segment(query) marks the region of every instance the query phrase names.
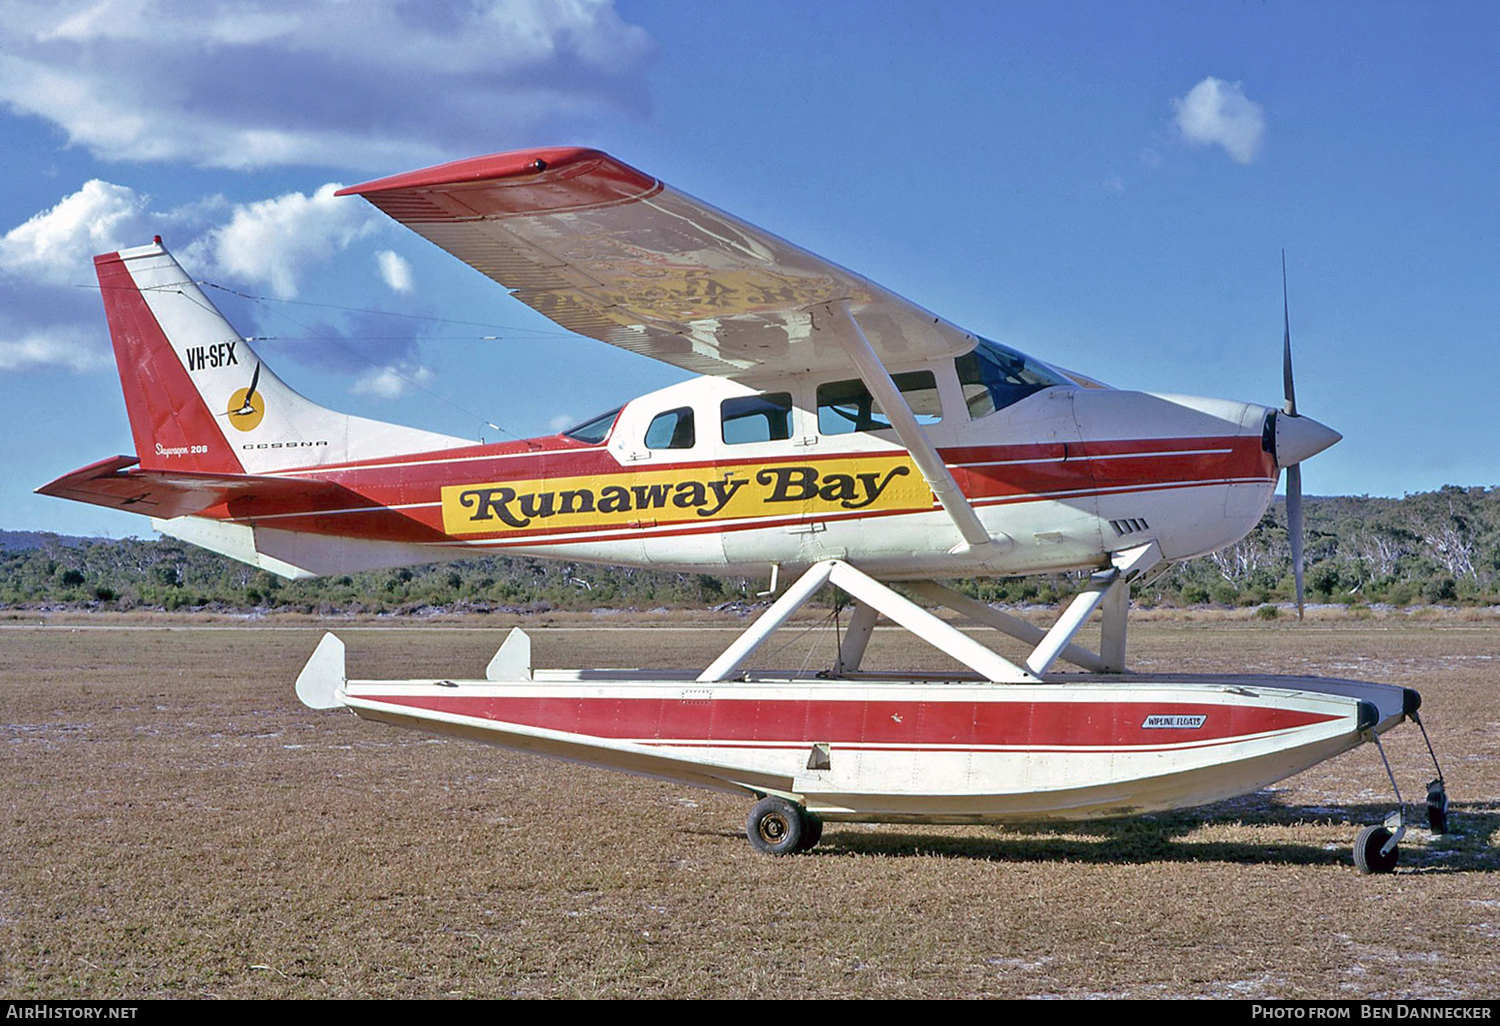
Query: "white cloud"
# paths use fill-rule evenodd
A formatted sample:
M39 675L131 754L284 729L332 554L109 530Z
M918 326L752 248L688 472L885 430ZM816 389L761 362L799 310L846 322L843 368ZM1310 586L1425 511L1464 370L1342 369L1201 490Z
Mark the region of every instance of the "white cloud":
M113 365L108 349L99 344L97 337L79 329L68 326L59 326L43 331L32 332L16 339L7 339L0 335L0 371L15 371L50 366L59 366L82 373Z
M56 366L83 373L112 365L108 334L104 331L97 293L76 287L94 285L93 255L143 243L161 231L191 237L223 206L217 199L165 212L153 211L148 197L128 187L95 179L0 236L0 374Z
M295 298L305 274L385 225L365 203L332 197L338 186L329 183L310 196L296 193L236 206L216 196L165 211L153 210L150 198L130 188L95 179L0 236L0 374L54 365L86 372L110 364L109 341L100 316L98 294L74 286L94 284L93 255L149 242L153 234L163 234L188 273L239 286L262 288L279 298ZM417 344L408 339L383 344L382 364L410 358ZM387 272L388 280L398 281L404 261ZM320 329L335 337L342 333L340 324Z
M551 418L549 422L549 426L554 433L558 433L566 429L575 425L578 421L570 414L561 414Z
M267 286L277 298L289 299L297 297L299 274L308 264L325 260L381 227L366 205L335 198L337 182L321 186L311 197L296 191L276 198L236 206L228 223L212 230L185 252L185 261L243 281Z
M0 266L11 276L56 284L66 284L92 280L91 256L121 248L123 230L140 219L149 204L147 198L129 188L94 179L49 209L35 215L0 238Z
M622 20L609 0L475 0L469 3L420 3L409 0L309 0L292 6L278 0L199 0L191 5L159 0L9 0L0 29L0 101L19 114L39 116L61 127L70 141L104 159L181 161L236 170L294 163L388 171L476 152L476 137L501 150L581 131L603 117L645 117L649 107L645 75L653 47L647 32Z
M1238 163L1247 164L1255 158L1261 148L1266 128L1263 108L1245 96L1241 83L1228 83L1213 77L1207 77L1192 88L1185 97L1171 101L1176 112L1175 124L1185 139L1196 145L1219 145Z
M374 368L357 379L349 388L349 393L387 399L397 398L406 394L414 387L424 387L435 378L431 370L422 366L404 365L388 366Z
M408 262L392 250L381 250L376 255L380 275L385 284L393 291L401 293L410 293L413 287L412 272Z

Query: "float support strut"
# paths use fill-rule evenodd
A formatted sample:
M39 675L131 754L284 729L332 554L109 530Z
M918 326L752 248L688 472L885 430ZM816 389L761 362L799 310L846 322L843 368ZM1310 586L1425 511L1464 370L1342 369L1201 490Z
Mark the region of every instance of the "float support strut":
M814 564L758 619L697 678L702 683L726 681L735 678L755 651L825 584L830 583L854 596L861 607L870 607L871 613L855 615L868 618L871 629L876 614L882 614L993 682L1036 682L1037 676L1012 663L914 603L850 565L835 559ZM862 657L864 641L855 641L848 647L848 658Z

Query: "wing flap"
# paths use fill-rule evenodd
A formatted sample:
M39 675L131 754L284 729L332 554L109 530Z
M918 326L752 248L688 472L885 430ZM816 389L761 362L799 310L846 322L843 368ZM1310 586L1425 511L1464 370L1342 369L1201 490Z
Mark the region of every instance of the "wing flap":
M565 328L699 373L738 376L849 368L843 348L814 322L815 306L846 301L880 360L892 367L961 354L974 346L975 337L873 282L681 192L597 150L557 148L480 157L345 188L339 195L360 195L397 220L514 292L515 297Z

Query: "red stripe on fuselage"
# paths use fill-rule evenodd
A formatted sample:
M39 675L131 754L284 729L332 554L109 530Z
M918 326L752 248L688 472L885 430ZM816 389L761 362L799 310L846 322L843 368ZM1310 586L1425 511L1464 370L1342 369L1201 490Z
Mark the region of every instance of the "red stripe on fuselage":
M736 743L991 747L1160 747L1166 744L1205 743L1288 730L1338 719L1335 715L1250 706L1141 701L1095 702L1029 702L751 699L679 700L664 698L509 697L446 695L360 695L360 699L497 722L618 740ZM1203 717L1197 728L1146 728L1147 717Z
M369 517L288 500L249 503L228 512L233 519L254 523L268 516L267 526L322 535L433 542L447 540L439 504L442 487L594 476L603 484L647 469L744 473L756 467L810 463L823 467L892 454L889 449L814 457L804 454L739 461L698 461L621 467L602 445L588 446L557 437L284 472L286 476L334 482L369 501ZM941 451L963 491L978 506L1235 482L1274 480L1275 468L1255 436L1129 440L958 447ZM835 520L882 514L859 510L847 514L770 516L732 524L710 523L689 514L672 516L675 510L645 510L650 526L676 528L673 534L756 529L808 520ZM464 544L544 543L553 536L601 540L637 536L635 528L610 523L589 529L538 527L462 537ZM913 510L896 510L882 515L900 515Z

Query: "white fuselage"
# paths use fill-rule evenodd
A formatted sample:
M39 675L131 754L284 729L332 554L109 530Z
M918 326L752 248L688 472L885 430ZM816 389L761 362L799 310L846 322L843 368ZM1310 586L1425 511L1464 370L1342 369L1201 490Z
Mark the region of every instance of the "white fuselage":
M923 428L995 542L968 548L890 429L840 431L817 403L821 379L806 374L751 383L704 376L640 397L624 406L601 441L591 445L563 436L286 470L272 475L332 483L358 500L287 507L222 508L222 516L181 518L159 523L166 532L245 558L267 557L315 575L496 553L687 570L762 575L772 562L791 570L828 558L843 559L886 579L1021 574L1103 566L1111 553L1155 540L1166 560L1187 558L1233 543L1251 530L1271 501L1278 468L1262 442L1268 409L1247 403L1072 386L1047 387L1001 409L972 418L950 362L930 364L937 390ZM765 396L786 397L784 437L726 441L726 413ZM692 439L668 439L651 428L665 414L692 411Z

